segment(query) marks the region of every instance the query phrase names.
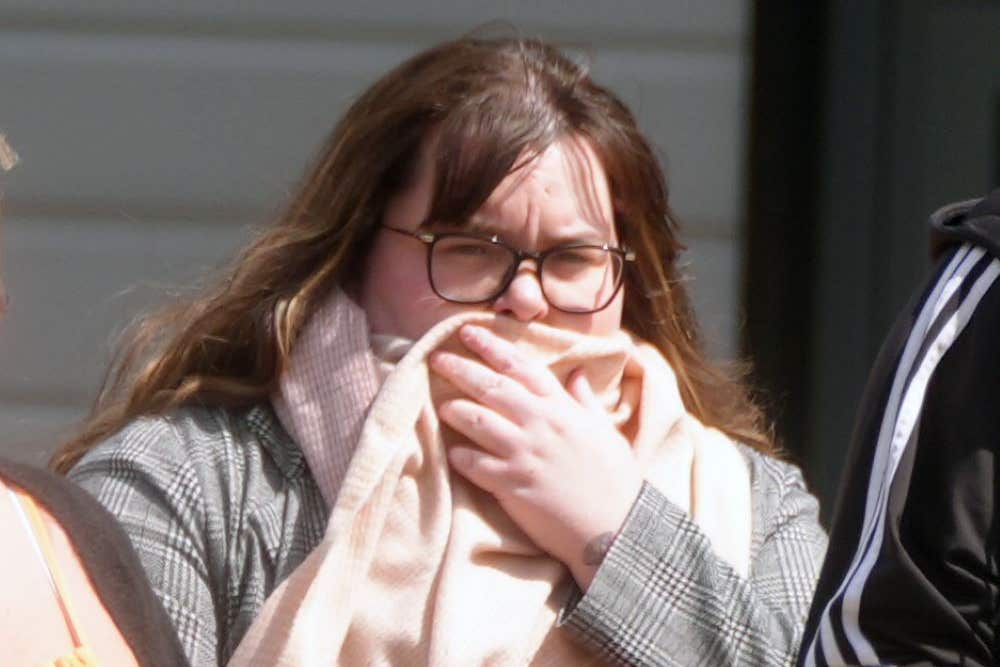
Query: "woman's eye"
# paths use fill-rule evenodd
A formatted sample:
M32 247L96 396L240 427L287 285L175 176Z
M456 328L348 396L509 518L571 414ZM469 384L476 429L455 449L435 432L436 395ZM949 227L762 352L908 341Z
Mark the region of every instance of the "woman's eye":
M603 253L599 252L583 250L576 251L572 250L564 250L554 255L553 259L558 263L565 266L585 266L601 264L604 260Z
M475 243L469 243L467 244L460 244L449 247L448 252L451 254L459 256L480 256L485 255L487 251L483 244Z

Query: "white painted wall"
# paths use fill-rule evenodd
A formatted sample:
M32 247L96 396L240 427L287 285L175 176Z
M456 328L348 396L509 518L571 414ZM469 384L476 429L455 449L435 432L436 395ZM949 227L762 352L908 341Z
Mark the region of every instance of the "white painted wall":
M183 287L233 253L246 239L250 228L265 223L279 208L319 144L353 96L382 72L418 49L497 18L517 26L522 33L585 48L593 55L595 76L623 95L664 157L675 207L684 224L693 295L714 349L726 356L736 349L744 149L747 7L731 0L652 1L500 2L444 0L423 3L301 0L241 2L218 0L187 2L48 0L0 0L0 127L20 153L23 162L2 180L4 264L13 307L0 333L0 452L37 463L45 459L59 433L84 414L101 377L115 335L134 314L162 300L164 288Z

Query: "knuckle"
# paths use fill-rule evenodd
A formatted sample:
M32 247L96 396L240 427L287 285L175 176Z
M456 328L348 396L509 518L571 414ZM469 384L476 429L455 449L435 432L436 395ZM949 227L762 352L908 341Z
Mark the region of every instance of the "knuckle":
M509 357L502 357L496 360L495 367L498 373L510 376L516 369L517 364L516 360Z
M532 457L520 456L512 464L510 470L510 477L515 487L525 489L535 487L541 475L537 462Z
M478 398L487 400L498 396L503 393L504 383L504 378L500 377L492 377L481 383L479 387L479 394Z

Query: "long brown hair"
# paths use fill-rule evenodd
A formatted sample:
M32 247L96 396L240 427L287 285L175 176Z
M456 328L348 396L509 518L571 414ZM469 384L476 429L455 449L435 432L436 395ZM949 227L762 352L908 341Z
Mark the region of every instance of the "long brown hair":
M617 97L591 80L585 68L539 40L466 38L442 44L416 55L375 82L344 114L284 215L237 258L222 280L200 295L139 320L113 364L83 429L54 456L52 466L66 472L87 450L139 416L162 414L188 403L239 408L265 400L274 387L300 329L332 286L347 284L357 274L389 198L408 183L425 138L435 132L435 190L429 219L459 221L474 213L510 171L563 136L578 135L590 142L607 174L620 238L638 254L626 278L623 326L659 348L675 369L685 405L692 414L736 439L768 452L774 449L759 411L739 380L709 363L702 352L699 331L677 264L682 247L668 203L666 184L660 165L629 111Z

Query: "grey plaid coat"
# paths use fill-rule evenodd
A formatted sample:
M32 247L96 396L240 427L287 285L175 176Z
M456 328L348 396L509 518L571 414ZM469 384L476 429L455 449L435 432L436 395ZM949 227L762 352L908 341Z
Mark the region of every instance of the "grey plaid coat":
M194 666L225 664L272 590L299 565L321 539L329 512L297 446L293 443L267 405L240 412L189 407L169 417L139 419L89 453L69 474L121 520ZM707 539L683 512L646 484L587 593L568 599L558 621L566 630L618 663L641 665L785 665L793 662L827 540L817 521L817 505L796 468L744 448L752 472L753 530L750 577L744 580L712 554Z

